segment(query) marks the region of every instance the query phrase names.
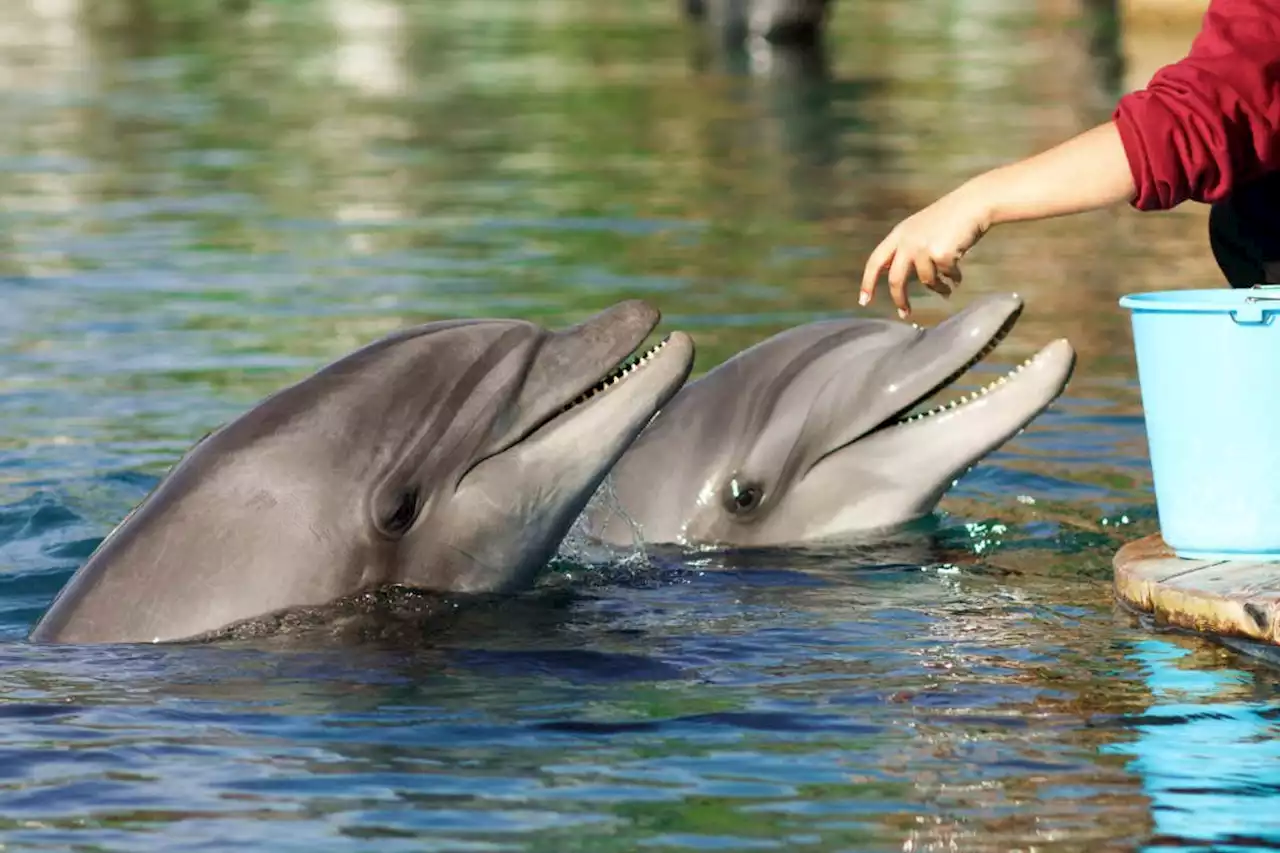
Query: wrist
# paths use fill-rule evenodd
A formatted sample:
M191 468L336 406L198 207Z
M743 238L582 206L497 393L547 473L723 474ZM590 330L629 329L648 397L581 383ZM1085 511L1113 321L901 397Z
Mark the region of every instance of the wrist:
M1001 188L995 172L999 170L993 170L974 177L962 184L954 191L953 195L983 232L1001 221L1000 215L1001 205L999 200Z

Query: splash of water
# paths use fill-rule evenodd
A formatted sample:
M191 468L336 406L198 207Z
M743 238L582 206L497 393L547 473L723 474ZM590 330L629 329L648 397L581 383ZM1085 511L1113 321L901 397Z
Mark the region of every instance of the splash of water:
M586 509L579 516L562 542L553 561L580 566L607 563L611 570L620 570L636 572L649 568L651 564L647 554L640 525L626 513L616 495L612 474L606 477L590 500ZM602 544L588 533L586 517L595 508L605 510L629 528L631 541L630 548Z

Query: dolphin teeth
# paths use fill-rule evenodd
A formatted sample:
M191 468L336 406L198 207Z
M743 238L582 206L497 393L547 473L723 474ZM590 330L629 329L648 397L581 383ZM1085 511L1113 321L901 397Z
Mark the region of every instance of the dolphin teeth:
M664 339L645 352L621 365L571 402L565 405L561 411L566 411L591 399L596 395L623 381L627 376L635 372L646 364L661 350L665 347L669 339Z
M899 416L892 424L909 424L936 416L978 400L1007 383L1021 373L1023 369L1036 364L1036 355L1033 355L1010 369L1006 374L995 379L983 386L947 403L942 403L927 411L918 411L908 416ZM1001 328L976 356L942 383L939 388L950 386L975 365L996 349L1009 333L1013 325L1011 322L1007 327Z

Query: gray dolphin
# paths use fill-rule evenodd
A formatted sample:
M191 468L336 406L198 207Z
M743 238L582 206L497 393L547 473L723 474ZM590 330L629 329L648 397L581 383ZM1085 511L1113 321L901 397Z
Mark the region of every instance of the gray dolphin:
M503 592L532 584L615 461L689 375L693 342L680 332L620 367L658 323L658 312L638 301L621 303L570 329L554 333L517 319L438 322L400 331L354 352L274 395L200 441L102 543L66 585L29 635L36 642L152 642L188 639L284 609L321 606L367 589L394 584L441 592Z
M630 517L645 542L683 545L770 546L875 535L926 516L957 479L1037 417L1065 389L1076 360L1069 342L1057 339L1010 373L970 396L919 414L909 414L918 403L947 388L992 350L1014 325L1023 305L1016 294L981 298L932 329L881 319L844 319L811 323L782 332L742 352L680 390L615 466L609 480L615 500L593 500L581 522L583 533L609 545L628 545L634 542Z

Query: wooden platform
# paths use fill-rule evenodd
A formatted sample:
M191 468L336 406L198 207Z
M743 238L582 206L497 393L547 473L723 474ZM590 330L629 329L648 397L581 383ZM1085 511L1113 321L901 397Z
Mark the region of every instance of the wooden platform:
M1114 556L1114 586L1117 597L1129 606L1151 614L1160 622L1202 632L1246 639L1280 646L1280 563L1187 560L1175 557L1159 533L1124 545Z

